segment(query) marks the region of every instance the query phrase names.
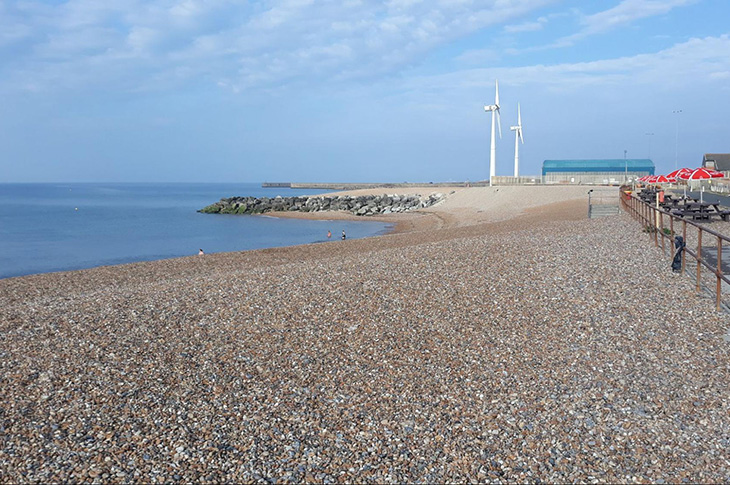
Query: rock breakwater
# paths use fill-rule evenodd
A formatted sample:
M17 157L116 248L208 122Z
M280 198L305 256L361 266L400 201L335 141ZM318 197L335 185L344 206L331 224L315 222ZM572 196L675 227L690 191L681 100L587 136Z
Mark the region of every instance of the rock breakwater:
M439 193L426 196L416 195L374 195L362 196L284 197L278 196L274 198L238 197L224 198L217 202L203 208L198 212L207 213L236 214L260 214L269 212L282 211L317 212L326 211L347 211L355 215L362 216L406 212L435 205L445 199L445 195Z

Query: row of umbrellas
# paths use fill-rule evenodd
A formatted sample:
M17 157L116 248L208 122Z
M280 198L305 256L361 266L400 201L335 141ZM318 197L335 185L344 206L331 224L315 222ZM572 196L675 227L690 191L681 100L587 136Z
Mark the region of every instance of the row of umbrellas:
M649 175L639 178L638 181L649 183L676 183L678 179L685 180L705 180L715 178L724 178L724 173L712 169L706 168L691 169L687 168L680 168L666 175Z

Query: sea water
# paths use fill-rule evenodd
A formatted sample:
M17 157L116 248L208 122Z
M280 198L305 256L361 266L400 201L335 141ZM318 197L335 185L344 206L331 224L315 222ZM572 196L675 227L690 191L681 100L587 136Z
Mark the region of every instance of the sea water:
M207 253L248 250L328 241L327 232L332 231L331 243L337 243L344 229L348 238L362 238L386 233L391 227L387 224L370 221L318 221L242 215L201 214L198 210L225 197L240 196L267 197L305 195L314 195L323 191L282 188L263 188L258 184L94 184L57 183L53 184L0 184L0 278L48 272L73 270L100 266L196 255L201 248Z

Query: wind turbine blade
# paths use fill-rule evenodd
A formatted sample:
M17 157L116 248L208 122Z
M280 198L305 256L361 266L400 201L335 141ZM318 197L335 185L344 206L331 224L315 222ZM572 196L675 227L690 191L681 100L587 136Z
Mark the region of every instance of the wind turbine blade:
M520 105L518 102L518 126L522 127L521 126L521 118Z
M495 87L496 91L495 96L495 105L499 106L499 97L498 84L498 80L495 80Z
M495 111L496 111L497 122L499 129L499 133L500 139L502 138L501 121L500 111L498 107Z
M522 143L524 144L524 141L521 127L520 126L519 132L519 136Z

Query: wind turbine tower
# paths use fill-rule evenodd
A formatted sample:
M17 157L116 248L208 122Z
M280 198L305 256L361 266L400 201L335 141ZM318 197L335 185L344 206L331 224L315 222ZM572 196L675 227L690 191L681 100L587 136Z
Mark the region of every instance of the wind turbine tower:
M494 177L496 172L496 148L495 125L495 116L496 118L496 122L499 127L500 140L502 136L500 114L498 84L498 80L495 80L495 103L492 105L484 105L484 111L491 111L492 116L491 125L491 137L490 160L490 172L489 183L492 187Z
M511 126L510 129L511 131L515 131L515 149L514 172L514 177L519 177L519 140L524 144L521 121L520 106L518 102L518 122L516 126Z

